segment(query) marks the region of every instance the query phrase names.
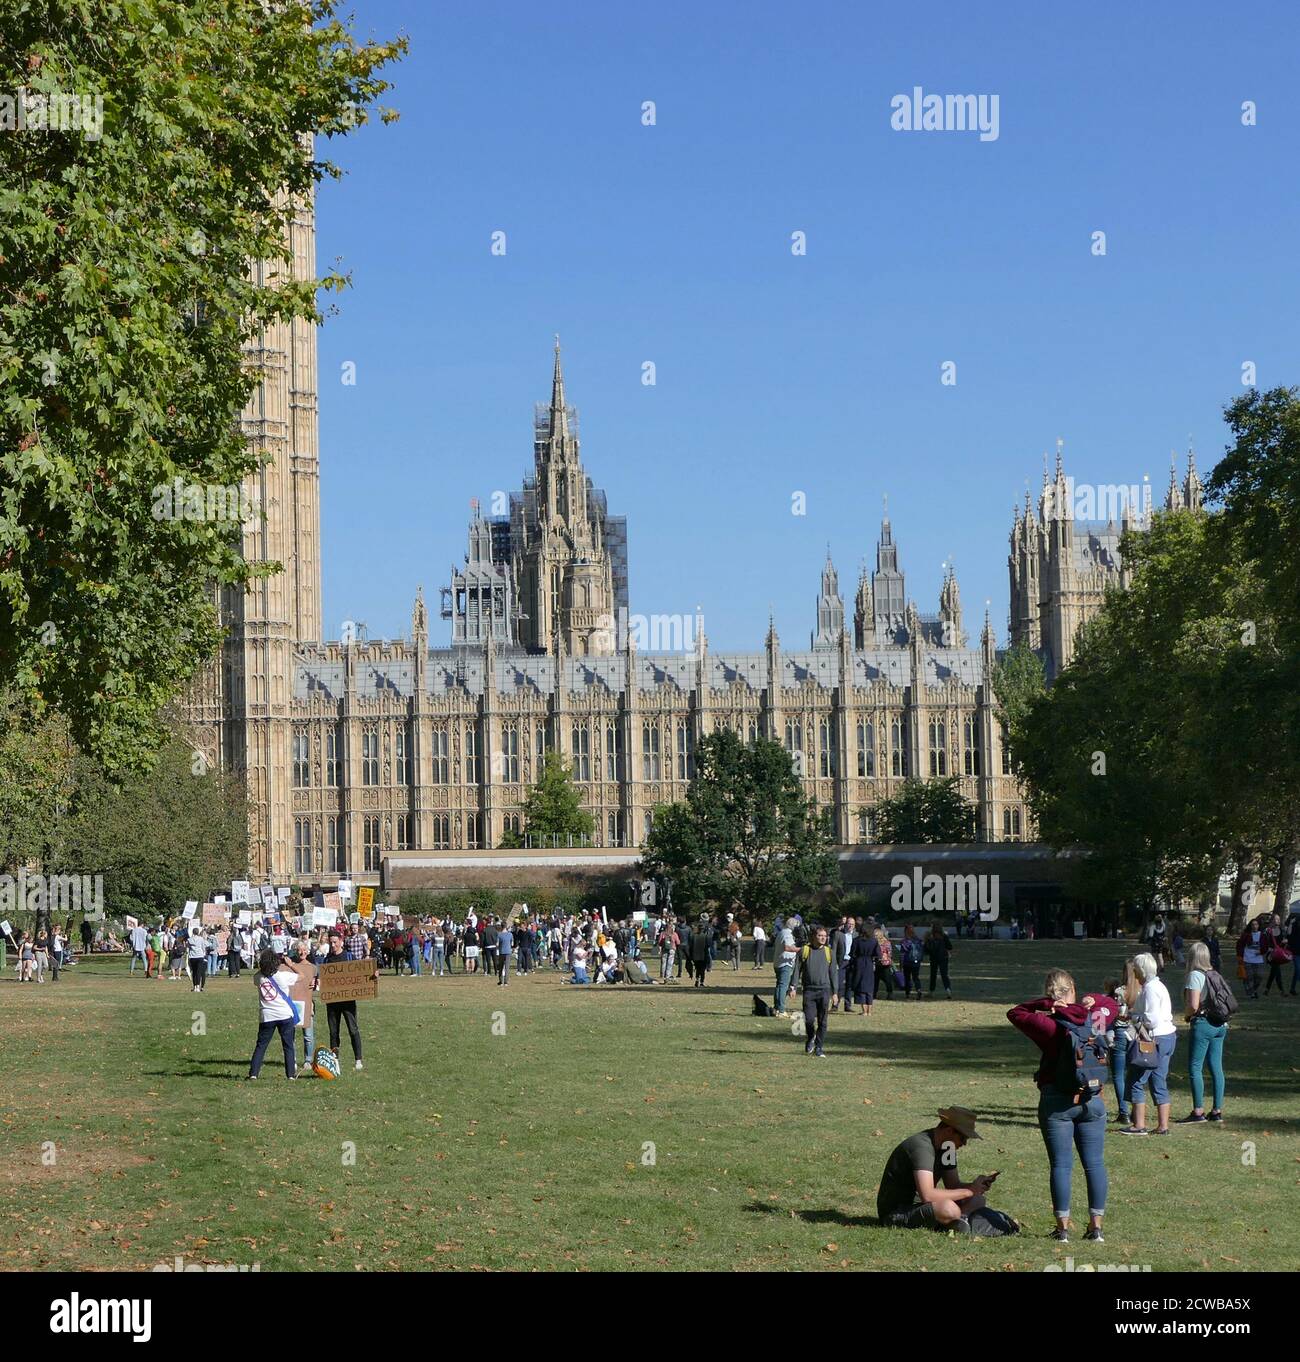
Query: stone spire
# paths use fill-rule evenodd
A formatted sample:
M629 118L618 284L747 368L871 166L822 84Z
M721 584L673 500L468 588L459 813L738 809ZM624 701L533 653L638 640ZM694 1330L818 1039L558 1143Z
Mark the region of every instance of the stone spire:
M967 639L962 626L962 610L959 590L954 569L950 561L947 568L940 596L940 614L943 627L942 643L944 647L959 648L966 646Z
M874 611L872 591L865 557L861 563L859 579L855 598L854 621L855 646L860 649L864 649L871 645L874 640Z
M553 440L557 438L565 439L569 436L568 412L565 396L561 357L560 337L556 333L554 352L553 385L550 409L550 435Z
M838 590L838 579L828 544L826 560L821 576L820 592L817 604L817 626L812 636L811 645L814 649L838 647L839 636L844 627L844 606Z
M1183 509L1183 500L1182 491L1178 484L1176 468L1176 454L1171 449L1169 482L1165 502L1165 510L1170 511Z
M1189 445L1187 459L1187 473L1184 485L1184 503L1188 509L1198 511L1202 509L1203 501L1203 485L1196 469L1194 449L1189 439Z

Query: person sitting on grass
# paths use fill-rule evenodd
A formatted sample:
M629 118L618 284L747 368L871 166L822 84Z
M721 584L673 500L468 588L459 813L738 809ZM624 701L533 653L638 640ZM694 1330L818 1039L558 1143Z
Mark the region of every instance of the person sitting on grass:
M961 1106L939 1109L939 1125L911 1136L895 1147L886 1164L877 1195L877 1214L882 1225L908 1229L923 1228L971 1233L970 1215L984 1206L988 1190L997 1174L980 1176L968 1183L960 1181L956 1155L970 1140L983 1138L976 1133L976 1114Z
M247 1078L251 1080L258 1077L272 1037L278 1030L282 1044L286 1078L296 1079L294 1040L296 1013L289 992L298 978L290 966L271 949L265 949L259 959L258 969L259 1031Z

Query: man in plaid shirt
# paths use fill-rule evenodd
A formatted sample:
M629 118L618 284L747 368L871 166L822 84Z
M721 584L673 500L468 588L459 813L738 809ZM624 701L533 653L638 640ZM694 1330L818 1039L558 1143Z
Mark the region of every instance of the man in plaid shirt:
M358 925L353 930L352 934L346 936L344 944L344 955L346 959L353 960L365 959L369 954L369 941L363 929Z

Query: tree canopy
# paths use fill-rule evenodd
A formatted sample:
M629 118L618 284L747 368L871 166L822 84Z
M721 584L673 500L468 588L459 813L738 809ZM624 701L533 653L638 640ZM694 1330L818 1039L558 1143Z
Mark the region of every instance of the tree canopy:
M968 842L975 839L977 807L962 795L959 777L934 778L927 780L913 777L906 780L894 795L875 804L871 811L875 820L875 840L884 844Z
M406 42L359 42L336 16L336 0L268 4L261 0L25 0L8 6L0 33L0 64L22 88L1 107L0 170L0 688L64 715L77 746L110 768L146 765L167 733L162 714L218 641L214 586L241 587L255 570L243 559L241 518L156 516L160 489L175 483L237 491L258 457L239 431L238 417L259 377L244 348L269 322L319 318L315 293L345 284L341 275L294 281L285 256L291 218L321 179L341 173L313 147L359 124L386 87L376 72L404 50Z
M837 880L837 869L828 822L804 794L788 752L777 743L761 738L747 745L730 729L723 729L702 738L695 750L695 772L684 802L658 807L643 848L642 866L646 872L671 878L675 903L698 906L713 902L763 918L786 908Z

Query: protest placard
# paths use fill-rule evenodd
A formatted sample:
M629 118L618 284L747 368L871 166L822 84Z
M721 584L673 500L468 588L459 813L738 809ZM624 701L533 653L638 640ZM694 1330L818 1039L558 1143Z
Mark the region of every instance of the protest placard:
M251 910L245 909L241 909L238 913L237 918L238 924L242 926L251 926L253 917Z
M126 929L129 931L139 925L137 920L134 916L127 915L125 921Z
M231 888L231 901L235 903L249 903L250 881L233 881Z
M377 961L373 957L361 960L326 962L320 966L320 1000L325 1003L376 999L378 994Z
M373 915L374 907L374 898L375 892L373 888L368 886L359 888L357 895L357 910L361 917L368 920Z
M343 902L346 903L351 901L353 894L353 881L349 879L341 879L338 883L337 890Z
M198 905L196 900L186 901L182 914L183 919L191 922L194 918L198 909Z
M227 919L228 911L226 906L213 902L203 904L201 919L203 925L212 925L219 926L224 925Z
M316 906L311 911L311 925L313 929L322 927L331 928L337 924L338 914L335 909Z
M11 923L7 921L0 922L0 934L1 934L7 937L12 937L12 927Z
M316 972L315 967L309 961L296 962L289 961L289 967L294 970L297 977L296 982L289 989L290 998L297 1005L296 1010L298 1014L296 1025L311 1026L313 1001L313 990Z
M281 904L287 902L291 892L288 886L276 888L276 894L278 899Z

